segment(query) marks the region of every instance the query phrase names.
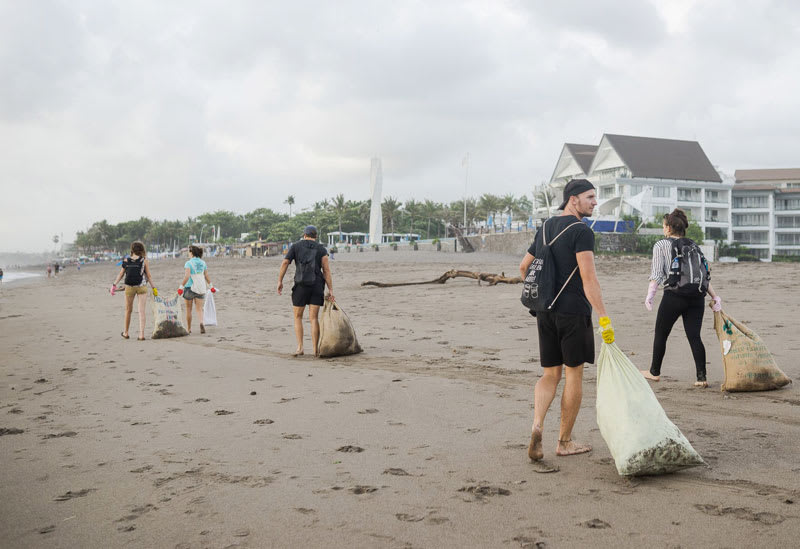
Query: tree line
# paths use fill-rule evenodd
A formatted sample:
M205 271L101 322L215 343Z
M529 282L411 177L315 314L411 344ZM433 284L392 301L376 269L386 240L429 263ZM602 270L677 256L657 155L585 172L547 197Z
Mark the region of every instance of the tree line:
M305 225L314 225L319 229L321 239L327 239L327 234L333 232L368 232L371 200L346 200L343 194L317 202L310 208L292 215L291 208L296 198L291 194L284 202L290 206L290 214L276 212L268 208L259 208L244 214L221 210L181 220L154 220L144 217L111 225L105 220L95 222L85 231L76 233L75 245L84 253L106 250L126 252L132 241L139 240L145 243L149 250L157 251L183 247L192 241L212 241L218 235L216 242L224 244L238 243L246 232L246 241L259 239L276 242L289 241L299 238ZM459 200L446 204L429 200L419 201L413 199L402 202L393 197L387 197L382 201L383 233L414 233L428 239L447 236L447 225L464 226L464 200ZM466 198L467 225L474 225L493 216L498 224L502 224L501 216L510 215L514 218L527 220L533 206L531 199L525 196L483 194L477 198Z

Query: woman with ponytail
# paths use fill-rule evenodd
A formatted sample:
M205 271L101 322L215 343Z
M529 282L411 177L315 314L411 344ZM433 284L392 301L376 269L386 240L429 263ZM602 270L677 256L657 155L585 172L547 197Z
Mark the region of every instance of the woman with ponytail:
M676 209L672 212L664 215L663 230L665 238L657 242L653 247L652 267L648 292L645 301L646 310L652 310L654 297L660 285L664 286L663 296L657 314L651 366L649 371L641 370L644 377L653 381L659 381L668 337L678 317L682 318L685 331L695 361L697 382L693 383L695 387L708 387L706 376L706 352L700 335L701 331L705 304L703 292L696 295L684 295L675 291L675 287L666 285L673 260L673 243L679 238L688 240L685 236L689 223L686 215L681 209ZM709 282L707 292L713 301L712 311L721 311L721 300Z

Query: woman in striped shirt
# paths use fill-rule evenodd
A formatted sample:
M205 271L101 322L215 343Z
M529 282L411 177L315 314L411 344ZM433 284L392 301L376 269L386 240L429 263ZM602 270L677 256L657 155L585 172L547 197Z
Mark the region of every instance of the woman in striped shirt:
M693 296L680 295L667 286L657 312L652 360L650 370L641 370L645 378L655 381L660 381L661 366L666 349L666 341L677 319L682 316L685 331L695 361L697 381L693 384L697 387L708 387L706 376L706 355L704 346L700 335L704 311L704 297L700 294ZM654 297L659 286L667 281L672 260L672 244L675 239L685 237L688 220L683 210L676 209L671 213L664 215L663 230L666 238L659 241L653 246L653 254L649 288L645 303L647 309L652 310ZM713 300L712 310L716 312L721 310L721 299L709 283L708 294Z

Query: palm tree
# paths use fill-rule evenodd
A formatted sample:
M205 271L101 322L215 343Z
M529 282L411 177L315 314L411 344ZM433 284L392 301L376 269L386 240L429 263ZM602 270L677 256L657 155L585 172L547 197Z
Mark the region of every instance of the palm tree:
M534 202L537 209L543 208L548 209L548 216L549 214L549 209L555 200L555 193L551 191L550 187L545 186L534 192Z
M391 229L391 233L394 233L394 220L399 215L401 208L401 203L396 199L392 197L387 197L382 204L382 214L385 220L388 220Z
M340 195L335 196L329 206L330 211L337 215L338 221L338 227L339 233L338 237L340 243L341 242L342 236L342 216L347 212L348 205L344 198L343 194L338 194Z
M429 199L426 199L421 205L421 214L424 219L427 219L427 230L426 237L430 240L430 230L431 220L439 214L441 207L437 204Z
M283 202L289 205L289 215L291 218L292 212L292 205L295 204L295 196L293 195L289 195L285 201Z
M409 215L410 221L410 233L414 234L414 217L421 217L421 203L420 203L413 199L411 199L405 202L404 208L405 212Z
M477 208L479 214L486 220L491 215L493 215L502 210L503 204L500 198L491 194L484 194L478 199Z
M517 217L521 217L525 218L531 214L533 206L531 199L524 195L521 195L516 201L514 205L513 211L513 215Z

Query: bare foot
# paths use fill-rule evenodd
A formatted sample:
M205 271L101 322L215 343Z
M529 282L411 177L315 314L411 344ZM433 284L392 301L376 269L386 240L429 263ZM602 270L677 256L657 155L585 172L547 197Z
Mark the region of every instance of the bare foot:
M200 326L200 330L201 334L205 334L206 333L205 329L204 324L201 323Z
M533 430L531 437L530 443L528 449L528 454L529 458L533 461L538 461L543 458L542 439L542 432L541 428Z
M645 378L656 382L660 381L660 376L655 376L651 374L648 370L640 370L640 371Z
M571 440L563 441L559 440L556 452L557 456L567 456L580 454L589 452L592 450L592 446L588 444L578 444Z
M707 381L697 381L694 383L694 387L699 388L708 388L708 384Z
M300 356L304 355L304 350L302 349L298 349L291 355L294 357Z

